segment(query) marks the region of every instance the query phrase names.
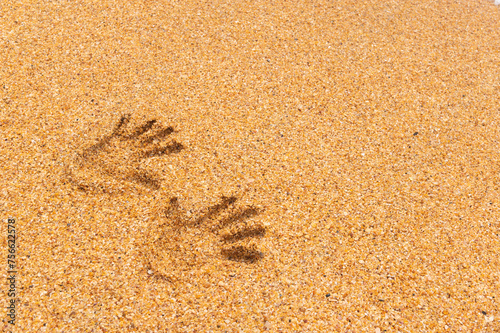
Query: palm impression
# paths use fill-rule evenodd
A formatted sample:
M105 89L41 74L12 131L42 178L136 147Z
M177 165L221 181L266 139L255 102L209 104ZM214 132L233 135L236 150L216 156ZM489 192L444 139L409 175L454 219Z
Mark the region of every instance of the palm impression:
M256 247L254 240L265 235L266 229L263 225L251 221L262 211L252 206L248 207L237 207L236 202L238 198L222 196L220 202L206 209L198 216L191 216L190 211L184 211L180 206L177 198L172 198L163 212L163 217L159 223L153 223L150 227L147 237L148 247L145 252L149 271L163 277L177 276L183 271L188 271L195 267L199 267L211 260L218 257L226 260L253 263L261 259L263 255Z
M265 236L266 228L260 224L254 222L255 218L262 210L252 206L240 207L236 204L238 198L223 196L219 203L202 210L197 216L193 216L190 210L183 209L179 204L177 198L170 199L159 219L154 221L148 228L144 251L149 271L159 277L178 277L181 273L197 268L215 258L240 262L253 263L261 259L264 255L256 248L255 239ZM126 183L137 184L153 190L159 190L161 182L159 176L153 171L146 170L142 165L145 159L177 153L185 147L174 140L167 140L176 131L171 127L162 127L155 119L136 126L130 126L130 114L121 117L109 135L105 136L95 144L81 151L65 170L66 179L79 189L88 193L94 191L112 193Z
M156 120L151 120L133 128L129 128L130 114L122 116L110 134L101 139L95 144L85 149L77 155L71 166L67 167L66 172L67 179L79 189L85 191L96 190L106 192L121 182L129 182L141 185L157 191L160 187L160 178L153 172L148 171L141 167L142 160L153 157L177 153L185 147L175 141L165 144L164 142L175 130L171 127L164 127L159 125Z

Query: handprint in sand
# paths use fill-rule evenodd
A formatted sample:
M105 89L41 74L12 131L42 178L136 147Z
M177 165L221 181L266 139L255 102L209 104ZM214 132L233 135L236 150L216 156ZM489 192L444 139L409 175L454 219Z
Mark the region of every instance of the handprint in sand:
M217 258L233 261L253 263L261 259L264 255L256 248L255 239L265 236L266 228L262 225L253 221L262 210L252 206L237 206L237 198L223 196L219 202L194 214L188 209L183 209L175 197L170 199L165 206L165 202L157 202L161 212L149 225L143 250L147 259L148 271L154 272L155 276L167 277L179 276L181 272L189 271ZM110 133L91 146L82 150L65 170L66 179L83 192L105 192L110 193L128 183L135 184L154 190L160 190L160 177L153 171L148 171L141 166L146 159L180 152L185 147L174 140L166 140L176 131L171 127L162 127L155 119L136 126L129 126L131 115L123 115Z
M264 255L256 248L255 239L265 236L266 229L263 225L252 221L262 210L252 206L240 207L236 204L237 198L233 196L229 197L222 196L220 202L207 208L197 216L191 216L190 212L182 209L177 198L172 198L163 211L159 220L152 223L149 229L145 251L149 272L165 277L177 276L181 273L202 265L215 258L249 263L253 263L261 259Z
M157 191L160 187L160 178L153 172L141 168L141 161L145 159L179 152L183 149L183 145L173 140L166 144L164 142L175 130L171 127L164 127L158 124L156 120L150 120L141 125L129 129L130 115L127 114L121 117L110 134L102 138L95 144L78 153L72 164L66 168L65 173L67 179L80 190L89 191L109 192L116 185L124 182L128 182L141 185Z

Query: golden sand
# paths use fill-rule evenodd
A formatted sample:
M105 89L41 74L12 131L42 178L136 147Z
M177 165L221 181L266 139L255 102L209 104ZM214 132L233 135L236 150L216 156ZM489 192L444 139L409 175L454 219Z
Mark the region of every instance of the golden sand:
M7 218L16 218L17 241L16 312L15 326L7 322L8 286L2 289L2 331L21 332L500 332L500 28L500 8L488 0L358 1L5 1L0 4L0 106L2 185L2 227L0 231L3 281L7 278Z

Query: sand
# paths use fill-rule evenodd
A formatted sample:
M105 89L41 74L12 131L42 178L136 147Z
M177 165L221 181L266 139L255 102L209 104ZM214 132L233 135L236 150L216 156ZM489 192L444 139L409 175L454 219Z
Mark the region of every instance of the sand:
M3 1L0 8L1 217L2 280L8 279L8 217L16 220L15 297L8 296L8 283L2 289L2 332L500 332L500 82L500 7L484 0L428 1L77 1L65 2ZM16 304L15 325L10 324L6 307L12 298Z

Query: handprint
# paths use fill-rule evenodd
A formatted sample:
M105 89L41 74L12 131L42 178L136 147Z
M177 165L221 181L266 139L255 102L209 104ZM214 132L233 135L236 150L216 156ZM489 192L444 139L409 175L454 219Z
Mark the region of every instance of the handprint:
M135 183L157 191L160 187L160 179L155 173L143 169L140 164L143 159L179 152L184 148L182 144L172 140L167 146L160 143L175 131L172 127L163 127L157 124L157 120L152 120L129 130L130 114L123 115L114 128L111 134L104 137L95 144L85 149L77 155L71 166L66 167L66 178L79 189L85 191L97 190L106 192L117 181Z
M220 202L203 210L195 217L180 206L177 198L171 198L166 207L161 206L161 216L149 225L144 251L147 260L148 272L154 272L156 277L172 277L183 271L191 271L195 266L199 268L211 259L220 258L226 260L253 263L261 259L263 255L252 240L265 236L266 228L262 225L251 221L262 211L254 206L242 207L236 206L237 198L223 196ZM123 115L110 133L91 146L79 152L65 171L66 179L79 189L88 193L94 191L111 193L118 186L128 183L136 184L154 190L160 190L160 178L155 172L145 170L141 165L145 159L179 152L185 147L174 140L164 143L167 137L175 132L173 128L160 126L156 120L150 120L141 125L129 127L131 115Z
M148 263L149 270L161 276L168 276L176 275L181 271L188 271L194 266L200 266L212 256L218 256L228 260L252 263L261 259L264 255L256 248L255 244L251 244L251 240L265 235L266 229L263 225L256 223L251 223L247 221L259 214L261 210L252 206L242 208L235 205L237 198L233 196L229 197L223 196L220 202L206 209L197 217L191 217L189 212L184 212L180 206L176 197L172 198L163 212L163 216L158 223L154 222L149 229L147 245L145 252Z

